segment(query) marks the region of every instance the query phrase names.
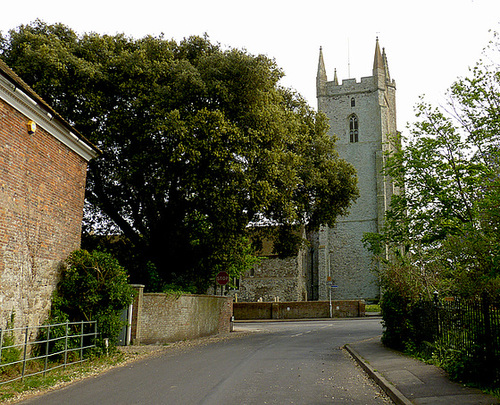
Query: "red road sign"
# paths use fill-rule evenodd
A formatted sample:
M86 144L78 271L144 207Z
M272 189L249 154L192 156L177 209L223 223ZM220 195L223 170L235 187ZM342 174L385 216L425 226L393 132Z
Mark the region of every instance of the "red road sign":
M226 285L229 281L229 276L226 272L222 271L218 273L216 277L216 282L220 285Z

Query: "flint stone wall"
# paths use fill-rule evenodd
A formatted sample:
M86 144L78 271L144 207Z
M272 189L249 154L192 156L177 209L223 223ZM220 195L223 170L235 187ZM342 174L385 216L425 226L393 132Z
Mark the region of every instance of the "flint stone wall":
M308 269L307 252L302 249L297 256L285 258L279 258L275 256L266 257L262 258L261 262L257 265L241 279L239 290L237 292L238 301L256 302L259 301L268 302L277 299L284 301L304 301L308 299Z

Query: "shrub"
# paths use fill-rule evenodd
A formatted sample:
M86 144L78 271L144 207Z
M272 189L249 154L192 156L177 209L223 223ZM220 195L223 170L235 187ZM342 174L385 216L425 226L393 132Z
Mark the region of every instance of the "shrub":
M10 347L6 349L3 349L1 353L0 364L8 364L20 360L21 350L15 347ZM11 346L15 344L15 340L14 335L12 331L4 334L1 344L2 344L2 347L6 347ZM6 329L12 329L14 326L14 319L15 315L13 311L11 315L10 321L7 322ZM0 367L0 373L8 372L13 368L18 368L15 366L8 366L6 367Z
M411 328L410 323L407 317L409 305L408 300L396 291L394 290L386 290L381 299L380 305L384 328L382 339L383 344L389 347L399 350L404 350L406 343L411 339Z
M61 278L53 298L52 309L52 321L61 322L68 320L72 322L96 320L100 337L98 346L103 347L103 338L108 338L112 345L116 344L123 323L120 319L121 311L131 303L134 291L128 283L128 277L123 267L120 266L117 260L107 253L96 251L77 250L70 255L62 271Z

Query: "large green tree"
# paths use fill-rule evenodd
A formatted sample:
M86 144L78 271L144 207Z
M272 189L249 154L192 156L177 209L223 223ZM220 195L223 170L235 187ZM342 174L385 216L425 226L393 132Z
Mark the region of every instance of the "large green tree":
M485 289L497 296L500 292L500 66L497 62L500 48L495 38L485 52L485 58L470 71L469 77L458 80L450 87L447 106L436 108L423 101L416 107L417 121L410 128L410 136L404 140L405 148L388 157L385 170L397 183L403 193L394 197L386 219L384 231L378 235L367 235L367 239L378 254L387 252L379 247L389 246L390 254L382 275L387 289L411 301L423 296L429 298L436 289L439 293L467 297L479 296Z
M385 170L401 188L402 192L394 197L382 233L365 236L372 248L384 259L384 265L380 267L384 289L381 302L384 329L382 340L388 346L434 359L453 377L463 382L487 384L497 388L499 379L498 360L490 349L493 335L486 320L495 318L493 308L500 298L500 66L495 60L499 61L500 47L495 37L485 52L485 58L470 71L469 77L457 80L449 89L447 105L436 108L422 101L417 107L417 122L410 127L410 135L405 141L405 148L388 157ZM466 304L481 297L483 311L488 302L487 295L492 301L490 316L478 321L458 324L460 320L475 318L473 307ZM434 295L439 304L439 297L457 297L457 307L447 306L443 313L431 303ZM464 335L470 343L464 345ZM455 311L459 315L453 320Z
M299 95L278 83L284 74L271 58L236 49L226 49L204 37L191 37L179 42L151 36L135 39L120 35L78 34L62 24L50 25L38 21L12 30L1 39L1 57L50 104L104 152L89 164L87 195L87 213L99 218L93 225L106 219L129 241L138 271L131 272L133 281L148 282L145 268L155 269L162 282L197 285L201 289L218 270L241 271L247 263L245 229L251 223L259 221L288 228L303 223L313 229L322 224L333 224L338 214L344 214L357 195L356 176L353 167L337 157L333 140L326 134L327 120L323 115L313 111Z

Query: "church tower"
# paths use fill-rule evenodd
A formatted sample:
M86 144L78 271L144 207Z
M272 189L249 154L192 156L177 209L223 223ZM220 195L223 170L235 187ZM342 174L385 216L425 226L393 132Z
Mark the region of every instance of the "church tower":
M368 232L378 232L383 225L384 215L389 206L394 189L392 182L381 174L385 152L395 144L393 138L397 136L396 119L395 81L390 77L385 50L381 51L377 37L375 48L372 76L361 78L360 83L353 79L343 80L340 85L335 72L333 81L328 81L321 47L319 58L317 78L317 89L318 109L328 115L330 126L330 135L337 137L337 147L340 157L351 163L357 171L360 196L351 208L348 216L338 218L337 223L333 228L324 227L319 231L316 249L317 277L317 299L322 300L328 299L330 295L334 299L359 299L374 300L379 298L378 276L373 271L374 266L371 253L365 248L362 242L363 235Z

